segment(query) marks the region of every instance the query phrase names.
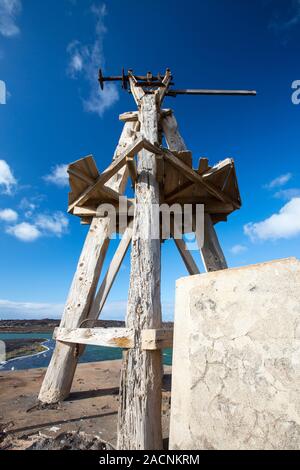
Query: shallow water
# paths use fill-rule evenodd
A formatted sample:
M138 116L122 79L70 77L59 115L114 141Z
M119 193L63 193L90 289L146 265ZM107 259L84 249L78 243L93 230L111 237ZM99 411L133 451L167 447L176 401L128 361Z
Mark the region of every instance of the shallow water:
M50 361L55 344L55 341L52 340L52 333L0 333L0 340L5 341L11 339L26 339L44 338L47 340L43 344L49 349L46 351L36 355L13 359L4 364L0 364L0 371L9 370L21 370L34 368L47 367ZM113 360L122 359L122 349L97 346L87 346L84 353L79 359L79 363L95 362L100 361ZM172 361L172 349L163 350L163 361L165 365L171 365Z

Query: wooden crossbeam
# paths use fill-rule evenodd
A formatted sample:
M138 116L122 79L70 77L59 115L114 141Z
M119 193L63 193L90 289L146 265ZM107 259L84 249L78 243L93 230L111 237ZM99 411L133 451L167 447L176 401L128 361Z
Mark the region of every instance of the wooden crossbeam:
M132 348L135 344L133 331L128 328L78 328L70 329L57 327L59 328L55 328L53 337L55 340L67 343L101 346L123 348Z
M69 206L69 211L73 209L76 205L83 205L94 190L103 185L115 174L126 164L126 158L136 154L136 153L140 151L143 146L143 138L139 138L134 142L130 145L127 148L119 157L115 159L112 163L104 172L100 174L96 181L86 188L86 190Z
M188 179L194 183L197 183L203 185L207 191L218 199L226 203L229 203L236 206L235 200L234 202L220 190L218 189L212 184L206 181L203 176L199 175L196 171L191 168L174 155L170 150L164 149L163 151L165 160L177 169L177 170L182 172Z
M204 218L204 246L201 245L202 241L201 233L196 232L196 236L203 262L206 272L215 271L222 269L226 269L227 265L225 257L219 243L217 235L212 222L211 216L209 213L205 213ZM186 145L179 131L177 121L173 114L163 119L162 124L168 146L172 150L181 151L186 150Z
M158 350L168 348L173 348L173 329L145 329L141 331L141 350Z
M121 348L126 349L135 349L137 345L135 333L133 329L127 328L76 328L72 329L59 327L54 330L53 338L57 341L65 343L90 345ZM142 350L158 350L166 348L172 348L173 344L173 329L144 329L141 333L141 338L139 346Z
M97 286L106 252L108 248L111 230L109 218L93 218L78 264L68 296L61 322L61 327L74 328L79 327L83 320L87 318ZM54 403L65 399L69 394L78 360L75 345L62 343L58 342L55 348L42 385L39 395L39 401L46 403ZM135 136L135 130L138 125L129 122L125 124L117 147L114 155L114 159L118 158L120 150L130 145ZM107 182L106 189L116 192L122 193L126 185L127 177L126 167L124 167Z
M71 212L75 206L82 206L93 193L94 191L102 188L106 182L122 168L127 162L128 158L132 157L143 149L145 149L155 154L161 154L162 150L158 147L150 142L146 139L140 137L122 153L119 157L115 159L109 167L101 173L94 183L87 187L83 193L70 205L68 211Z
M128 111L130 112L126 112L119 115L119 120L125 122L137 122L138 120L138 111ZM173 114L171 109L163 109L161 110L160 111L160 116L163 117Z
M132 183L133 188L137 179L137 170L135 161L133 157L126 157L126 161L130 177L132 182Z
M97 208L88 206L80 207L76 206L73 211L73 215L80 217L103 217L103 215L99 212ZM127 206L123 208L125 209L119 207L119 200L118 200L116 205L114 205L116 212L118 215L123 214L128 214L128 211L133 212L135 205L135 200L131 198L127 198L129 199L126 199L127 203Z

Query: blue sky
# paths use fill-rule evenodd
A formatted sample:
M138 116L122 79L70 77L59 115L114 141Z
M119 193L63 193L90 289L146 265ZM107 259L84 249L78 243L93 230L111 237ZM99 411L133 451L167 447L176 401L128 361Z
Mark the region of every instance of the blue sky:
M0 0L0 78L7 86L7 103L0 106L0 318L34 318L60 315L87 231L76 218L66 214L68 188L64 165L88 154L93 154L101 171L109 164L121 131L118 114L136 108L132 98L117 86L106 87L104 94L99 94L96 79L98 65L110 74L119 74L122 67L132 68L138 73L164 71L166 67L171 67L177 88L189 87L258 89L258 97L187 97L167 98L165 105L174 109L183 136L197 163L199 156L207 156L212 165L227 157L235 159L243 206L224 223L218 224L217 229L229 266L237 266L290 256L300 257L300 146L299 139L300 105L292 103L292 83L300 79L299 51L300 37L300 0L187 0L183 2L154 0L150 2L111 0L104 2L83 0ZM165 318L172 318L175 280L187 273L172 243L168 240L163 247L162 272L162 298ZM123 318L125 314L130 260L127 256L108 300L104 318ZM107 258L106 266L116 246L113 240ZM200 256L194 253L200 266Z

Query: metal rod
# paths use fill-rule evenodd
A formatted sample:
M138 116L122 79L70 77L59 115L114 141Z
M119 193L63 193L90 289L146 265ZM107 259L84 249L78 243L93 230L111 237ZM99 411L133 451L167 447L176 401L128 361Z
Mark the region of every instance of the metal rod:
M179 90L169 90L167 94L169 96L173 96L186 94L195 95L255 95L257 94L255 90L220 90L200 89L183 89Z

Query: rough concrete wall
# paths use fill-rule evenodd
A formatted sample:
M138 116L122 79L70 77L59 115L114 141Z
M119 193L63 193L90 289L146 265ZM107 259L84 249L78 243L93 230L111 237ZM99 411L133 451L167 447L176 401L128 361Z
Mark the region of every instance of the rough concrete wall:
M291 258L256 265L182 278L177 281L173 362L172 396L170 449L300 449L300 261Z

